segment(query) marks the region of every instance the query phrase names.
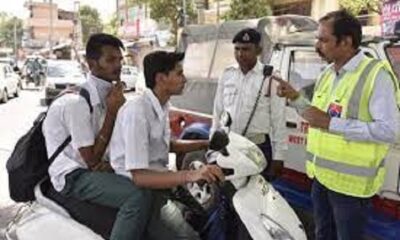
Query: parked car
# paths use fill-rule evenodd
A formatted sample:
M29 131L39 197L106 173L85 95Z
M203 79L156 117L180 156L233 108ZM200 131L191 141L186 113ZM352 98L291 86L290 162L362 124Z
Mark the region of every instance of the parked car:
M218 78L225 67L234 62L233 49L231 42L232 34L244 27L256 27L261 31L264 50L260 58L261 62L272 65L276 71L280 72L281 76L311 99L313 94L315 81L326 65L315 51L315 32L310 28L298 28L276 37L266 30L273 29L277 32L282 33L278 28L270 28L262 23L269 20L259 20L233 21L224 22L219 28L215 26L187 26L183 31L179 50L186 52L183 67L188 81L185 93L181 96L170 99L175 108L171 111L170 118L171 129L174 137L179 137L182 132L190 128L195 132L194 123L200 123L211 124L213 102ZM305 147L307 142L308 123L292 108L287 105L287 127L289 148L282 177L273 183L275 187L287 200L290 204L301 211L311 220L312 204L310 194L311 180L304 174L306 157ZM392 146L385 162L387 174L381 190L373 199L369 213L369 221L364 233L366 238L373 239L396 240L400 235L400 140ZM398 78L400 77L400 37L385 38L364 36L361 49L368 56L389 61ZM301 22L305 19L295 17ZM286 29L293 28L287 25ZM312 228L307 230L312 233ZM204 131L204 127L198 131ZM295 16L287 16L291 18Z
M47 78L45 86L45 98L41 101L42 105L49 105L54 98L62 91L68 88L80 85L81 84L86 81L84 74L79 63L75 61L67 60L52 60L47 62Z
M11 66L7 63L0 63L0 102L5 103L7 102L10 97L19 97L21 88L20 83L20 79L18 75L12 70Z
M17 65L14 59L9 57L1 57L0 59L0 63L8 64L12 66L13 67L15 67Z
M141 78L143 74L142 73L137 67L133 66L124 65L122 68L121 73L121 82L124 84L125 90L135 90L136 82L137 82L139 78Z
M20 89L23 89L22 73L21 70L18 65L18 61L17 63L13 58L0 58L0 63L8 64L16 75L15 77L18 77L18 82Z

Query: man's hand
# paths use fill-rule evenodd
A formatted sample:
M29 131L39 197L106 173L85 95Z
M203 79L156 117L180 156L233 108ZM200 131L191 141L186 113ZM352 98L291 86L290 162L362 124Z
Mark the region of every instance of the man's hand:
M107 97L106 101L107 107L107 111L109 111L115 117L118 112L119 108L125 103L125 98L123 94L123 85L119 80L112 88Z
M279 84L277 88L277 95L280 97L284 97L292 101L296 100L300 95L298 91L293 88L288 82L279 77L275 75L274 75L270 78L278 82Z
M215 182L218 181L224 181L225 177L221 169L221 168L216 165L206 165L201 168L197 170L191 171L189 171L186 177L186 182L197 182L203 180L204 180L209 183Z
M113 169L108 161L101 161L95 165L92 169L92 171L107 172L113 172Z
M330 121L331 119L329 115L325 112L315 107L309 107L302 113L302 117L309 122L311 127L318 128L322 129L329 130Z

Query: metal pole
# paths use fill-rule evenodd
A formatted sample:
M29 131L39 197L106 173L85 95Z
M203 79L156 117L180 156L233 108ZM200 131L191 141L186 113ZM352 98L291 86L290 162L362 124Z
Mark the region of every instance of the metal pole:
M217 0L217 24L218 28L216 38L217 38L214 46L213 53L213 54L210 65L207 77L207 80L210 80L211 78L212 71L215 63L215 59L217 51L217 47L219 46L219 38L221 34L222 31L221 26L219 23L220 9L220 7L219 0Z
M186 26L186 0L183 0L183 25Z
M148 13L148 3L144 3L145 15L145 19L148 19L149 18Z
M128 7L128 2L129 1L125 0L125 7L124 5L125 9L125 20L124 24L129 22L128 10L129 6Z
M17 37L17 19L18 18L14 17L14 49L15 59L17 62L18 55L17 50L18 52L17 45L17 40L18 42Z
M52 53L53 49L52 51L53 45L52 41L53 33L53 6L52 1L54 0L49 0L50 17L49 32L49 57L51 57Z
M79 37L79 30L80 32L79 24L80 24L79 20L80 16L79 14L80 8L80 4L79 0L75 0L74 5L74 27L73 40L72 47L73 45L73 50L75 55L75 59L81 62L80 57L78 53L78 48L80 48L80 45L78 41Z
M218 25L219 24L220 18L220 0L217 0L217 13L216 11L217 15L216 17L217 17L216 21Z
M119 0L116 0L116 14L118 22L119 25L120 21L119 23L120 16L119 9Z

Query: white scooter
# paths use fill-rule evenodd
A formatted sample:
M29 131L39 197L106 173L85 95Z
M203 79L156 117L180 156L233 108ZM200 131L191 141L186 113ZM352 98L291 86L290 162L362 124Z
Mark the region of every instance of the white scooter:
M222 168L226 175L226 181L234 186L234 192L229 201L231 201L235 212L242 222L253 240L305 240L306 236L303 226L293 210L279 193L259 174L266 167L266 161L263 154L257 146L247 139L230 131L228 126L224 130L218 131L212 136L211 143L215 143L203 158L186 158L185 164L187 168L196 169L208 164L216 164ZM72 218L68 212L51 200L43 195L38 185L35 190L36 201L29 205L26 205L9 225L6 231L6 240L48 240L52 239L65 240L77 239L82 240L102 240L103 238L85 226L80 224ZM211 208L218 193L219 187L201 183L187 184L186 188L193 197L206 211ZM225 126L230 122L228 114Z
M222 119L224 127L214 133L211 139L210 148L218 148L215 150L209 150L201 159L201 155L191 156L184 160L183 164L183 168L192 169L196 169L200 168L206 164L216 164L223 169L226 177L226 181L230 182L234 187L234 193L230 194L234 209L253 240L301 240L306 239L304 227L293 210L282 196L260 174L266 166L266 160L261 150L256 145L246 138L238 134L229 131L230 119L230 115L226 113ZM212 208L219 190L223 190L213 185L195 183L193 184L187 184L186 188L197 201L201 205L207 210ZM218 147L212 146L213 142L217 142Z

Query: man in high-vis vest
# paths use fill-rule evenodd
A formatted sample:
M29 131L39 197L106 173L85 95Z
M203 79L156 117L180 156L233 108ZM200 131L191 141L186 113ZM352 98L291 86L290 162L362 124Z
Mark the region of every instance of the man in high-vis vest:
M395 142L399 123L399 109L400 97L399 84L388 62L367 57L360 48L360 44L362 36L361 25L358 20L344 10L329 13L320 19L317 36L316 51L330 64L321 74L316 83L313 98L311 103L288 83L278 77L273 77L279 82L278 95L289 99L291 104L311 126L308 134L306 167L307 175L314 180L311 193L313 202L316 240L338 239L345 240L362 239L363 231L367 221L367 206L371 197L378 192L384 181L385 173L385 158L388 152L390 144Z

